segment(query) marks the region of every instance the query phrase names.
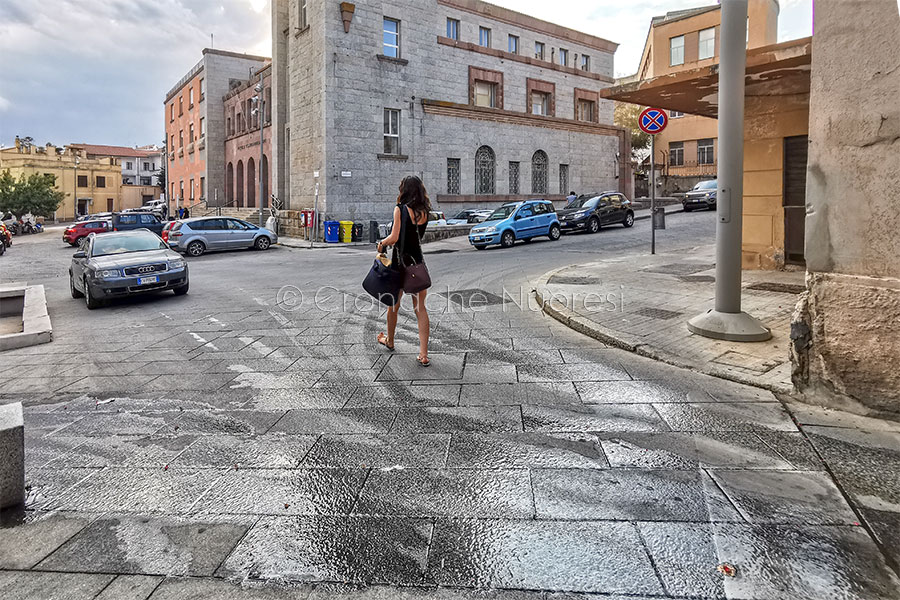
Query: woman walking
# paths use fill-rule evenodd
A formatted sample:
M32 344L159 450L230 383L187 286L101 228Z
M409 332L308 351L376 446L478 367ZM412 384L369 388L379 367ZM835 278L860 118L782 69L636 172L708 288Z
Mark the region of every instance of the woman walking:
M383 252L386 246L393 246L392 264L401 268L424 263L421 245L421 239L425 232L431 207L424 184L417 176L408 176L400 183L398 200L393 215L393 224L390 235L378 243L378 251ZM417 320L419 337L419 353L416 360L423 366L430 366L428 355L428 347L430 323L426 307L426 299L427 289L411 294ZM396 303L387 309L387 333L378 333L377 342L393 352L395 333L402 296L401 291Z

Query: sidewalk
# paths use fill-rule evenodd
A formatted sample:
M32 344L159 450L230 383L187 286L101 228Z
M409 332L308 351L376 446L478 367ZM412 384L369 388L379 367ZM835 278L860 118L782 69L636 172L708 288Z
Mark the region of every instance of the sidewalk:
M602 341L651 358L711 375L784 393L792 391L789 351L790 318L799 295L805 288L804 272L743 271L743 308L772 330L773 338L766 342L740 343L709 339L690 333L685 325L688 319L713 307L715 295L715 245L706 245L684 252L637 256L569 266L546 273L535 284L535 293L545 312L572 328Z

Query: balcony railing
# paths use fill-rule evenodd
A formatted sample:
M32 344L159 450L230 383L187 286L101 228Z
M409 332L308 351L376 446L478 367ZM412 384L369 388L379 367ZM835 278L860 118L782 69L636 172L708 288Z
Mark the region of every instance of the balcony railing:
M710 175L715 176L717 172L717 166L715 162L711 164L702 164L697 161L684 161L680 164L671 164L670 160L669 162L662 165L661 169L663 175L676 176L705 176Z

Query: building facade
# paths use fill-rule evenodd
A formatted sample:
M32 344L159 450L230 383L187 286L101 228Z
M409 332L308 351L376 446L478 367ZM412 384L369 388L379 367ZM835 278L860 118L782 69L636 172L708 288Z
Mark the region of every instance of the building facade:
M122 204L121 166L115 157L91 157L82 149L71 147L59 148L51 145L43 146L23 146L18 144L14 147L0 149L0 171L9 170L11 175L18 180L23 174L27 177L37 173L55 176L56 189L66 194L54 216L54 220L65 221L73 220L79 215L97 212L120 210L127 207Z
M670 12L652 19L637 73L633 78L626 78L622 83L678 73L717 64L719 53L719 31L721 10L719 4ZM716 119L670 110L668 127L656 137L656 162L663 195L689 190L699 181L716 177L718 149ZM778 0L748 0L748 49L766 46L777 43Z
M213 205L225 205L225 151L226 129L223 99L235 84L250 78L270 60L262 57L205 48L201 60L167 93L164 104L164 119L168 157L166 175L168 197L173 208L182 205L191 206L203 202Z
M84 151L88 158L115 158L121 166L121 200L118 204L117 210L128 208L135 208L160 197L162 191L159 186L159 171L163 168L162 159L163 151L154 145L134 148L118 146L84 144L70 144L70 147Z
M272 120L271 101L271 67L266 66L253 78L236 85L223 99L225 124L225 203L236 208L251 208L269 205L270 188L271 124ZM262 124L262 153L260 149L260 128ZM262 179L262 189L260 192L260 175Z
M292 209L313 207L317 187L320 209L326 218L375 219L389 218L401 178L414 173L423 179L435 206L448 213L464 207L487 206L528 197L562 199L571 190L581 193L618 189L631 196L630 142L624 129L613 126L613 104L599 98L598 91L612 84L614 43L476 0L372 0L336 5L318 0L274 0L273 5L273 186Z

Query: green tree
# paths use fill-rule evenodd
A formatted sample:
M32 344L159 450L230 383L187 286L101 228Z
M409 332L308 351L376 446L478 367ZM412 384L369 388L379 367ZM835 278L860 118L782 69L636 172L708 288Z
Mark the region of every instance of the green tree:
M50 217L63 201L65 194L55 189L56 179L54 175L35 173L29 176L22 174L18 180L11 176L10 170L0 173L0 212L8 211L19 216L30 213L36 216Z
M651 141L650 135L643 132L638 126L638 118L644 107L630 103L616 102L614 110L614 124L630 130L631 134L631 140L632 154L634 158L638 158L639 151L648 149Z

